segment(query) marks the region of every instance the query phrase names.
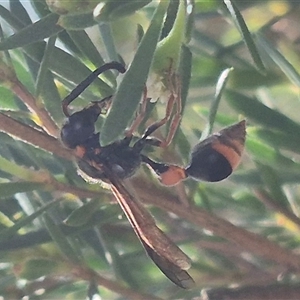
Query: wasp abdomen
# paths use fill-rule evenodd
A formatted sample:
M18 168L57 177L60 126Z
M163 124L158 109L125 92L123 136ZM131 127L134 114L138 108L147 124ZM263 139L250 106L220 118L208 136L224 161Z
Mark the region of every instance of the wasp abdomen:
M222 130L218 133L214 134L198 144L194 148L191 155L191 163L186 169L186 174L195 179L213 182L222 180L228 177L240 162L242 153L244 149L245 137L246 133L245 128L245 122L244 120Z

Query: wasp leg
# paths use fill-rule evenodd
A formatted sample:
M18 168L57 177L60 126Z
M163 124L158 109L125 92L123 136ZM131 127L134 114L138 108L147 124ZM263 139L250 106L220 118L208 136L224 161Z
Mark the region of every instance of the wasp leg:
M171 94L167 102L165 117L149 126L146 130L142 138L145 139L149 136L155 131L169 121L171 121L168 134L167 134L166 138L157 143L157 146L165 148L171 143L173 138L175 134L181 119L181 113L182 109L181 102L181 88L180 81L178 76L173 74L173 76L170 74L169 85L171 92ZM175 83L173 85L171 78L174 78Z
M133 134L137 129L140 124L144 118L146 112L147 104L149 99L147 96L147 88L145 85L143 92L143 96L142 100L140 104L139 110L135 119L131 125L129 129L126 130L125 135L128 136L133 136Z
M172 186L177 184L186 178L187 178L187 175L185 169L179 166L175 165L156 162L144 155L141 155L142 161L142 162L147 164L157 175L161 183L167 186Z
M174 77L175 83L175 87L172 83L171 76L170 77L170 83L174 92L173 95L175 99L174 104L175 102L176 109L171 121L171 122L167 136L161 145L161 147L167 147L172 141L174 137L181 120L182 114L181 116L182 111L181 92L181 83L178 75L175 74Z

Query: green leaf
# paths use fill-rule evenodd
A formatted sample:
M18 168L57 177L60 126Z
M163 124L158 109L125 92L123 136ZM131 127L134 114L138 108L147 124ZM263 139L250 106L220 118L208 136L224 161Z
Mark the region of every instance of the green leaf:
M13 162L8 160L1 156L0 157L0 170L7 173L15 176L25 181L29 181L33 178L37 178L34 176L38 176L38 172L28 169Z
M102 23L104 24L99 24L99 30L105 49L108 56L111 61L117 61L119 60L119 56L117 51L114 39L112 32L111 24L109 23Z
M186 46L184 44L182 47L180 61L179 69L181 84L181 96L182 114L183 114L187 99L190 85L191 74L192 68L192 59L193 59L191 50Z
M12 0L14 1L10 1L10 9L13 15L14 15L25 24L30 25L32 22L28 13L22 4L19 0Z
M264 142L259 140L258 139L253 137L253 135L248 135L246 141L246 147L256 161L257 161L271 165L277 166L277 168L287 167L288 166L290 168L294 167L298 167L299 169L299 165L295 163L292 159L287 157L283 155L275 149Z
M52 274L58 267L60 262L49 259L43 258L32 258L28 260L27 260L24 265L19 275L20 277L21 278L29 280L34 280L47 275Z
M49 59L49 65L52 71L58 74L64 79L74 83L77 85L84 79L89 76L92 71L88 68L80 61L65 51L56 47L54 47L51 57ZM24 49L25 53L37 62L41 62L42 59L41 54L44 53L45 47L45 42L41 42L33 45L26 46ZM104 82L98 77L93 83L93 85L96 85L101 93L101 95L106 96L112 94L112 89L109 85Z
M63 28L69 30L81 30L95 25L98 23L94 20L93 13L91 12L88 12L80 14L75 14L61 15L59 19L58 24Z
M257 40L260 46L264 49L266 54L273 60L286 75L290 80L293 83L297 86L300 87L300 76L299 74L292 64L270 43L267 38L262 35L262 34L259 33L255 36L257 36Z
M125 129L129 124L140 101L141 97L148 75L151 66L152 60L160 34L163 21L169 1L161 0L154 14L150 25L141 42L133 60L122 81L118 89L109 114L105 121L101 131L100 140L102 145L106 145L118 139L123 133Z
M1 110L16 110L17 108L17 106L15 102L15 99L12 93L8 88L0 86L0 100L1 106L0 104Z
M95 6L100 0L97 1L93 0L91 1L87 0L81 1L83 0L65 0L61 1L46 1L46 5L47 4L49 9L55 13L63 15L75 15L73 16L79 15L83 13L92 12L92 11L95 7Z
M285 115L275 110L268 107L259 101L255 98L251 98L242 94L235 92L236 91L226 90L227 99L228 103L235 109L246 117L262 125L271 129L276 129L283 132L286 132L291 135L299 136L300 130L300 125L289 118Z
M48 7L46 1L39 1L33 0L35 1L31 1L31 4L35 11L39 17L43 17L47 15L51 12Z
M54 47L52 55L49 59L49 66L51 70L63 78L71 82L73 82L77 85L78 84L91 73L91 70L87 68L84 64L74 57L65 51L57 47ZM30 57L30 58L39 63L43 60L43 54L45 50L46 44L45 42L39 42L25 46L22 50ZM15 30L19 31L23 30L23 24L17 19L6 9L0 5L0 14ZM112 94L112 88L105 83L100 79L96 79L93 84L98 86L99 90L101 91L101 95L106 96ZM50 14L44 18L55 15L56 14Z
M88 35L84 30L71 30L67 32L75 44L85 57L86 56L95 66L95 67L99 67L105 63L104 60L96 47Z
M275 149L283 149L292 151L298 153L300 153L300 135L296 135L296 134L291 135L285 132L273 131L274 130L262 129L258 128L252 130L253 134L254 134L262 140L270 145Z
M36 82L36 89L35 94L37 98L40 94L42 90L46 80L46 76L49 68L49 61L52 54L53 50L55 46L56 38L56 36L53 36L49 38L47 45L45 49L44 55L42 60L40 66L37 77Z
M230 68L226 68L221 74L219 78L216 86L216 90L214 98L211 103L208 120L208 123L201 136L201 140L205 139L205 138L213 132L213 126L217 113L221 98L227 82L230 72L234 69Z
M43 188L44 185L40 183L32 182L9 182L5 183L0 183L0 198L8 198L12 196L17 193L26 192L36 190Z
M81 259L80 259L70 243L57 224L55 224L51 217L46 213L43 214L45 224L53 240L63 254L73 262L76 263L80 262Z
M12 236L16 235L19 230L24 227L31 224L33 220L40 216L46 211L50 208L57 204L60 201L56 200L58 201L53 201L45 205L38 209L33 213L28 216L23 218L15 223L15 224L0 232L0 240L6 239Z
M281 82L282 82L284 76L275 72L268 70L268 73L265 75L263 75L256 70L255 69L251 70L247 68L235 68L231 74L230 79L230 88L235 89L254 89L262 87L262 86L269 87L275 86Z
M44 39L49 37L63 30L57 23L59 16L55 14L49 14L49 15L32 24L25 27L9 37L0 42L0 50L7 50L25 46Z
M252 170L245 172L237 171L231 175L230 180L240 185L248 186L259 185L261 186L263 183L260 177L260 175L261 175L259 171L255 169L256 170ZM299 184L300 179L300 175L299 170L295 171L286 170L282 170L278 175L279 181L283 184Z
M140 0L136 1L130 0L123 0L121 1L106 1L108 2L98 4L94 11L94 17L95 21L100 22L98 23L105 22L114 21L120 18L128 16L134 13L138 10L142 8L151 2L153 0Z
M1 211L0 212L0 224L1 228L4 227L8 227L8 228L13 226L14 224L14 222L5 214ZM0 232L0 239L1 241L2 232L6 230L5 229L1 231Z
M251 56L258 70L259 70L263 73L265 73L265 68L258 51L254 41L241 14L236 6L232 0L224 0L224 2L232 17L243 38L246 45L247 46Z
M127 284L133 288L138 288L138 285L134 277L130 272L130 267L131 269L130 263L128 266L127 259L124 259L124 256L119 254L115 247L111 245L108 243L107 247L112 257L112 265L117 277L123 279Z
M65 220L65 224L69 226L81 226L87 223L91 218L91 217L99 207L100 203L98 199L92 199L92 200L73 211L69 217Z
M269 192L272 197L273 200L282 205L286 208L288 208L289 204L288 200L283 191L281 185L279 177L275 170L271 167L263 164L262 163L258 163L258 169L260 172L262 180L264 184L268 189Z
M165 77L165 73L169 71L170 67L176 72L178 68L180 61L181 48L185 41L186 19L186 5L184 1L180 1L174 22L172 28L167 36L160 40L155 51L151 70L160 76Z
M45 107L57 124L62 124L63 120L65 120L65 117L61 109L57 109L61 107L61 98L57 88L53 74L48 69L48 72L46 72L42 90L41 93L41 98Z
M21 20L20 20L8 10L4 7L5 6L0 5L0 16L10 25L18 30L21 30L24 26L24 25Z

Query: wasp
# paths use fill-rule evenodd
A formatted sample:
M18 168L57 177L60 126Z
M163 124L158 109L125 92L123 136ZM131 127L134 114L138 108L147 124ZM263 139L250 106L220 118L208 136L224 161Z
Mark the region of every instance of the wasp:
M170 112L164 119L149 126L141 137L133 142L134 135L132 130L128 130L124 138L102 147L99 141L100 133L96 132L95 124L100 114L106 113L112 100L112 96L93 102L83 109L72 114L69 113L69 105L75 99L102 73L108 70L116 70L123 74L126 70L123 65L117 62L110 62L98 68L74 89L62 102L62 108L67 119L61 130L61 139L64 145L74 151L78 167L87 177L108 183L111 190L125 214L148 255L163 273L174 283L180 287L187 289L194 286L194 281L187 271L191 266L191 259L157 227L153 218L150 214L140 203L129 189L125 186L124 179L133 176L141 164L145 164L156 173L162 184L170 186L176 184L189 177L198 180L214 182L227 178L238 165L241 159L245 141L245 120L224 129L210 136L196 145L192 151L189 165L185 167L158 162L153 160L142 153L145 146L162 146L162 142L150 135L169 120ZM136 121L132 127L136 128Z

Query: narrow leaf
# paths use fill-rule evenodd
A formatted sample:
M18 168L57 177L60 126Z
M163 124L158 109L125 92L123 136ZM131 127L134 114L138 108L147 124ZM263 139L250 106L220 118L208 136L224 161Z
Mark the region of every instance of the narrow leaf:
M68 240L61 230L58 225L55 224L50 216L46 213L44 213L44 220L47 228L53 240L58 247L65 256L69 258L72 262L78 263L80 260L77 254Z
M131 15L132 14L138 10L142 8L151 2L153 0L142 0L136 1L128 0L125 0L121 1L109 1L105 3L101 3L95 8L94 13L94 17L97 22L104 22L115 21L120 18Z
M63 78L73 83L78 84L89 75L92 71L88 68L81 62L77 59L65 51L57 47L54 47L52 54L49 60L49 65L52 71L53 71ZM39 42L41 43L25 46L24 50L32 59L40 63L42 59L41 55L44 51L45 47L45 42ZM93 82L99 87L99 89L104 96L110 95L112 92L112 88L101 80L100 77Z
M99 24L99 31L103 42L103 46L105 47L107 55L111 61L118 61L119 58L118 55L114 40L114 39L111 28L111 24L109 23L102 23L104 24Z
M0 232L0 240L5 239L6 239L9 237L16 235L19 230L24 227L32 223L33 220L40 216L46 211L50 208L58 203L60 201L53 201L43 206L39 209L35 211L35 212L24 218L23 218L17 222L12 226Z
M36 89L35 94L37 98L40 94L46 79L46 75L49 69L49 61L53 51L55 45L56 37L57 36L53 36L49 38L44 54L42 62L41 62L36 81Z
M265 165L261 163L258 163L257 165L261 175L262 181L263 181L265 186L268 188L269 192L273 199L274 200L282 205L286 208L290 207L289 206L289 203L282 189L280 181L278 176L276 172L272 167Z
M27 260L24 266L20 272L19 277L22 278L29 280L34 280L46 275L48 275L54 272L57 267L59 266L59 262L57 261L52 260L44 258L35 258Z
M8 182L6 183L0 183L0 198L8 198L12 196L17 193L26 192L35 190L40 189L44 187L44 185L40 183L30 182Z
M73 211L69 217L64 221L66 225L71 226L81 226L87 223L91 218L91 217L99 207L100 203L98 199L92 199L92 200Z
M283 114L275 110L268 107L254 98L249 97L231 90L227 90L226 93L229 104L246 117L251 119L258 123L271 129L276 129L283 132L287 132L288 134L293 135L299 136L300 129L300 125L289 118Z
M256 185L260 185L263 183L260 177L261 173L257 170L253 170L249 171L249 170L246 172L236 172L231 175L230 179L234 182L240 185L251 186ZM284 171L282 170L278 175L279 180L281 184L299 184L300 179L300 175L299 171Z
M251 56L258 70L259 70L264 73L265 73L265 68L253 39L241 14L236 6L232 0L224 0L224 2L232 17L243 38L245 43L249 50Z
M151 23L140 44L133 61L126 73L118 89L109 114L104 123L100 137L102 145L106 145L111 142L116 140L124 131L131 120L140 100L151 65L153 57L160 34L163 21L168 5L169 1L161 0L153 16Z
M16 33L7 38L0 42L0 50L5 50L12 49L20 47L24 47L26 45L42 40L51 36L63 30L57 23L59 16L55 14L49 14L49 15L30 25L22 29Z
M278 168L282 168L287 167L292 170L294 169L299 170L300 168L299 164L295 163L292 159L285 156L272 147L257 139L258 138L253 138L252 135L248 135L246 142L247 150L251 155L251 156L254 160L262 163L267 164L270 166L275 166Z
M14 15L25 24L28 25L32 23L31 19L28 13L22 4L19 0L10 0L10 9L13 15Z
M68 30L74 30L85 29L92 26L96 25L98 23L94 20L93 13L91 12L85 12L87 13L79 14L72 14L62 15L60 16L58 24L62 27Z
M88 35L84 30L71 30L67 32L75 44L82 53L84 55L97 67L98 67L104 64L104 60L96 47Z
M209 113L208 122L208 123L201 136L201 140L205 139L207 136L211 134L213 130L213 126L216 116L221 99L224 89L228 80L229 74L233 69L234 68L226 68L221 74L218 79L218 80L214 97L212 100Z
M17 30L21 30L24 26L24 25L21 20L20 20L15 16L7 9L2 5L0 5L0 16L10 25Z
M300 76L299 74L290 62L268 41L268 39L261 34L257 34L257 40L260 46L264 49L266 54L270 56L270 57L279 67L286 75L292 83L293 83L297 86L300 87Z
M254 129L253 132L256 135L263 141L267 143L276 149L283 149L292 151L300 154L300 134L298 135L291 135L286 132L272 131L273 130L263 129Z

